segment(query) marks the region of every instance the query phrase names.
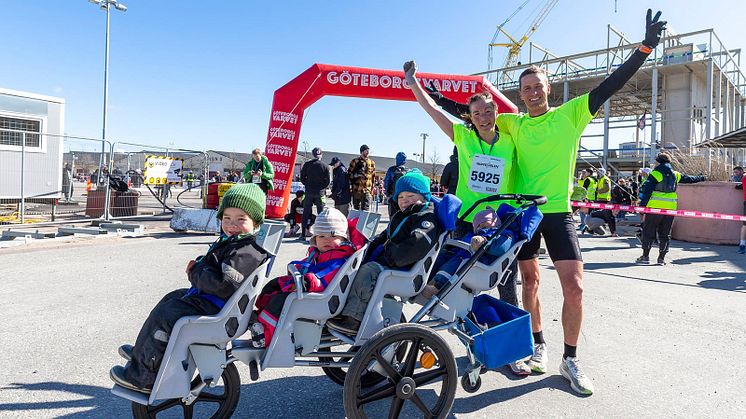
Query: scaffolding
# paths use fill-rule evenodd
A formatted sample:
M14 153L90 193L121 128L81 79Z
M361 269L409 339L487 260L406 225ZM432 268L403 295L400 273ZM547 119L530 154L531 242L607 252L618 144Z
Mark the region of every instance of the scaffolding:
M683 151L693 155L701 155L708 159L720 158L734 165L743 164L746 154L744 149L718 150L703 149L699 146L711 139L746 126L746 77L740 66L741 50L727 48L712 28L681 34L665 33L661 42L636 74L599 112L602 121L594 120L593 124L603 124L603 134L586 134L582 138L603 137L603 149L587 151L579 159L578 166L595 163L618 170L632 170L645 164L661 147ZM549 97L549 106L557 106L574 97L590 91L619 66L637 49L640 43L633 43L620 31L608 24L606 48L559 57L535 43L530 43L528 63L479 73L494 83L503 94L515 103L520 104L518 76L532 64L544 68L552 87ZM627 149L610 149L609 144L610 130L635 128L643 115L650 129L646 138L635 137L634 145L627 143Z

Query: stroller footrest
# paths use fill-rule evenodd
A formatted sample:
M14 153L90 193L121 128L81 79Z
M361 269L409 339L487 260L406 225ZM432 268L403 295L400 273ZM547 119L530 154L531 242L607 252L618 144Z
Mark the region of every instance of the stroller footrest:
M112 394L139 404L147 406L149 401L149 397L150 395L125 388L121 386L115 384L111 390Z

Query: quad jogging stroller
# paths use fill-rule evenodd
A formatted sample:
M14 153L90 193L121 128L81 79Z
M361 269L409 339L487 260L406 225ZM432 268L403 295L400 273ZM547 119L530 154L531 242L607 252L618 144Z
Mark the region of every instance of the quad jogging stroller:
M533 349L528 314L514 307L497 307L502 324L484 331L470 311L475 297L505 281L510 273L509 267L523 244L531 237L542 215L535 207L546 202L544 196L493 195L479 200L463 215L462 220L483 202L513 200L518 207L502 211L503 225L473 255L464 261L448 283L407 322L402 309L425 288L438 252L445 246L458 244L450 239L461 204L456 196L448 195L441 200L434 198L437 218L443 232L435 245L423 259L406 271L385 270L379 275L372 297L356 335L347 335L325 327L326 321L341 314L353 281L367 251L367 245L351 255L322 293L303 293L302 276L290 264L289 271L295 278L298 291L287 298L268 348L255 348L246 334L254 302L268 276L284 231L284 223L265 222L256 240L273 256L254 272L216 315L184 317L174 327L151 394L140 393L114 385L113 394L132 401L133 416L137 418L154 418L167 411L183 411L184 417L192 417L195 405L204 403L213 406L211 418L229 418L238 404L241 384L235 361L247 364L252 382L258 379L260 370L277 367L310 366L321 367L328 377L343 387L344 409L347 417L363 418L383 403L390 417L398 417L408 399L427 417L444 417L449 413L455 397L458 375L454 353L437 331L446 330L456 335L466 346L469 365L461 380L464 389L471 392L479 388L481 366L490 368L531 355ZM478 261L489 245L509 226L518 233L518 238L507 252L488 266ZM374 234L380 215L351 210L349 218L358 218L357 228L369 239ZM501 346L496 357L492 346Z

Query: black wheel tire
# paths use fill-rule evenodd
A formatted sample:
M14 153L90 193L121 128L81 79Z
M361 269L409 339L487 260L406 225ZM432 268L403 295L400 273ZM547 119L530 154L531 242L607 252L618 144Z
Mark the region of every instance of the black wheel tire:
M470 381L467 372L461 377L461 385L464 390L468 393L473 393L477 392L480 388L482 383L481 376L478 376L476 381L473 386Z
M335 383L343 386L346 378L346 370L340 367L322 367L323 372ZM384 381L386 378L377 373L366 371L363 377L362 382L363 387L368 387L376 385ZM321 358L320 356L319 360L325 362L331 362L336 360L332 358ZM402 312L400 319L400 324L406 323L406 318ZM318 352L331 352L330 348L321 348ZM356 347L350 347L351 352L355 352L360 348Z
M191 405L186 405L181 402L181 399L169 399L152 406L146 406L132 402L132 411L134 419L154 419L159 417L158 414L162 412L167 415L173 417L173 415L180 407L185 418L192 418L194 414L194 406L200 403L218 404L220 406L209 419L226 419L231 417L237 406L239 401L241 383L239 374L235 365L231 363L223 371L221 378L223 386L223 394L215 394L210 391L215 389L206 388ZM192 387L198 384L201 380L198 375L191 383Z
M367 418L364 409L366 404L385 399L391 398L388 417L398 417L408 399L424 413L425 417L444 418L449 414L453 404L458 383L458 371L453 353L445 340L433 330L418 324L399 324L387 328L377 333L359 349L351 364L346 377L343 394L343 401L346 416L352 419ZM395 343L406 348L403 353L403 363L394 366L385 361L379 363L387 372L387 380L379 386L367 389L361 383L362 373L366 371L371 362L380 358L382 350ZM417 393L417 388L433 383L436 379L441 382L440 389L435 391L437 398L432 407L427 406ZM435 368L427 369L420 367L417 373L419 356L424 348L433 353L436 358ZM409 388L402 387L409 382ZM397 360L400 352L397 348Z

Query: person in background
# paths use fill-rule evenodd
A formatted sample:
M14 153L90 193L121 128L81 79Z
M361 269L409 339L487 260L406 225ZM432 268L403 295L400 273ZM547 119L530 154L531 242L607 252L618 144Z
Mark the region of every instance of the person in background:
M311 233L308 229L310 218L315 205L318 215L324 210L324 203L322 198L323 192L330 184L330 171L328 165L321 160L323 156L321 148L315 147L312 151L313 159L305 162L301 169L301 182L305 188L305 196L303 202L303 219L301 224L302 232L301 238L311 237Z
M627 184L627 182L624 178L620 178L617 183L612 190L612 203L622 205L631 205L633 195ZM617 220L623 220L626 212L620 210L617 215Z
M450 161L446 165L443 170L441 177L440 183L442 187L445 187L445 192L449 194L455 195L458 185L459 178L458 177L458 151L456 146L454 146L452 155L450 157Z
M73 192L73 184L72 182L73 178L70 164L66 162L63 169L62 184L62 191L64 195L66 203L69 202Z
M738 251L739 254L746 254L746 222L743 222L740 231L740 239ZM736 184L736 189L740 189L744 191L743 213L746 217L746 176L742 176L741 181L737 186Z
M335 208L341 211L346 217L349 212L349 205L352 199L352 197L349 176L346 168L339 158L335 157L331 160L330 165L333 169L332 177L331 196L334 201Z
M610 178L606 174L606 170L603 168L598 168L598 176L596 188L596 202L605 203L609 203L611 200L611 182Z
M735 166L733 169L732 176L730 177L730 181L733 182L741 182L742 179L744 174L744 170L743 167L739 166Z
M369 158L369 147L364 144L360 147L360 156L352 160L349 165L348 171L352 187L352 200L354 209L360 210L369 211L372 197L372 193L375 170L375 162Z
M404 152L397 152L395 160L395 165L391 166L388 168L384 178L384 185L387 198L388 196L387 204L389 217L399 210L397 203L394 200L394 188L397 180L409 171L406 165L407 157Z
M246 165L244 169L243 176L246 183L250 183L257 184L265 194L273 190L274 169L272 165L265 155L264 157L260 148L255 148L252 152L252 158Z
M696 183L706 180L704 176L689 176L673 170L670 164L672 156L665 152L660 152L656 158L657 166L653 169L645 182L641 187L640 196L640 206L651 208L677 210L677 195L676 190L679 183ZM657 237L659 245L658 265L666 265L665 257L668 252L672 227L675 216L671 215L647 213L644 220L642 235L642 246L643 254L635 261L640 264L650 264L649 255L653 240Z

